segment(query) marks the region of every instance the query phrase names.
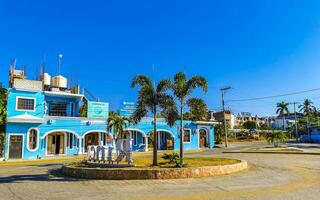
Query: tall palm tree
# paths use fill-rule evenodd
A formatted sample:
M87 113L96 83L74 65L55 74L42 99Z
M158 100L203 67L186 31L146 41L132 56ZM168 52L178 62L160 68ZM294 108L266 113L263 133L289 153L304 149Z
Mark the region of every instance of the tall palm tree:
M309 99L305 99L303 103L300 106L299 104L300 112L303 112L308 118L313 112L315 107L313 106L313 102Z
M279 114L280 117L282 117L283 123L283 131L285 128L285 114L288 114L289 112L289 108L288 110L289 103L284 102L283 100L282 102L278 103L277 104L277 109L276 113Z
M108 126L108 130L111 131L111 129L113 129L115 134L114 136L115 140L118 140L119 138L123 138L124 129L126 129L130 122L128 118L121 116L117 113L113 112L109 112L108 123L107 121Z
M153 131L154 135L153 146L153 165L156 166L157 164L157 122L157 113L160 109L161 114L165 119L169 126L173 126L176 120L178 113L173 97L165 93L169 88L170 84L170 80L164 80L160 81L157 85L153 84L151 80L147 76L141 75L137 75L133 80L131 86L133 88L139 85L140 87L138 94L136 109L132 117L133 123L138 123L141 119L147 115L148 111L153 114L154 121L153 125L155 126Z
M194 76L190 78L192 79L187 80L186 75L182 72L178 72L174 77L173 81L171 84L171 89L173 90L174 96L178 99L180 106L179 104L180 110L180 158L183 159L184 155L184 140L183 119L183 110L186 103L193 90L200 87L206 93L208 88L208 84L206 80L206 79L201 76Z
M313 113L315 107L313 106L313 102L309 99L305 99L303 103L300 106L299 104L300 112L303 112L307 118L307 130L309 137L310 140L311 138L309 130L309 122L310 118Z

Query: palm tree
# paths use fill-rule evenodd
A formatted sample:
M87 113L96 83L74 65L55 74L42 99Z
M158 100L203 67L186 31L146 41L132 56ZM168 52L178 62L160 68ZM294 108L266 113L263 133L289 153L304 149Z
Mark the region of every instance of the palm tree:
M307 118L307 130L309 137L310 140L311 138L309 131L309 119L311 116L313 112L315 107L313 106L313 102L311 100L307 99L305 99L303 103L300 106L299 104L300 112L303 112Z
M133 88L139 85L140 89L138 93L138 98L137 102L136 109L132 117L133 123L138 123L141 119L147 115L148 111L153 114L154 122L153 121L154 128L153 132L154 134L153 147L154 145L153 152L153 165L156 166L157 164L157 123L156 119L158 110L160 109L161 114L165 119L169 126L173 126L176 120L178 113L173 97L165 93L170 87L170 80L163 80L158 83L157 86L147 77L143 75L137 75L133 80L131 86Z
M287 137L287 133L283 131L276 131L272 130L272 131L267 133L266 136L266 138L269 144L273 143L275 148L279 146L279 142L285 143L284 142L286 141Z
M288 114L289 112L289 108L288 110L289 103L284 102L283 100L282 102L278 103L277 104L277 109L276 113L279 114L280 117L282 117L283 123L283 131L285 128L285 114Z
M183 145L184 140L183 121L183 109L189 97L193 90L199 87L205 92L207 92L208 86L206 79L201 76L195 76L188 80L187 81L186 75L182 72L178 72L174 77L173 81L171 84L171 89L173 90L174 96L178 99L180 108L180 158L183 159L184 153L184 143Z
M109 112L108 123L108 130L111 131L109 130L113 129L115 134L114 136L115 140L118 140L119 138L123 138L123 134L124 130L128 126L130 122L128 118L121 116L117 113L113 112Z
M313 106L313 102L311 100L307 99L305 99L303 103L304 104L299 105L300 111L301 112L303 112L307 117L311 115L313 112L315 107Z
M187 102L187 104L190 110L189 117L190 120L195 121L203 121L207 120L209 116L207 106L203 99L197 98L190 98ZM183 114L186 115L187 113ZM185 120L185 117L184 118Z

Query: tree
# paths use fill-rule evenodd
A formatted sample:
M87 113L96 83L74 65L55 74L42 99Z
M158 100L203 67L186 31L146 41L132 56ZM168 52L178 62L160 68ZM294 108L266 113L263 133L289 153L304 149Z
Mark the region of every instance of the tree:
M214 133L215 143L220 144L221 144L224 136L224 121L220 122L216 125L215 126L214 131L215 129ZM226 120L227 131L231 130L230 129L230 123L227 121ZM229 135L229 132L226 134Z
M272 129L268 124L264 123L262 125L261 123L260 130L271 130Z
M311 117L311 116L314 112L315 107L313 106L313 102L311 100L307 99L306 98L302 104L298 106L300 108L300 112L303 112L306 116Z
M3 88L0 85L0 157L2 157L4 152L5 138L5 129L6 123L7 105L7 89Z
M299 105L298 107L300 108L300 112L303 112L305 115L307 119L306 120L306 128L309 136L309 140L311 140L311 138L309 128L309 124L311 117L312 119L312 115L314 112L315 106L314 108L313 103L311 100L307 99L305 99L303 103L304 104Z
M257 125L256 122L252 121L247 121L243 123L243 127L246 129L255 129Z
M282 102L278 103L277 104L277 109L276 113L279 114L280 117L282 117L283 123L283 131L285 128L285 114L288 114L289 112L289 108L288 110L289 103L284 102L283 100Z
M114 136L115 140L117 140L124 137L123 132L124 134L124 129L127 128L127 127L130 122L128 118L121 116L117 113L111 111L110 113L109 111L108 124L107 122L109 131L112 129L113 129L115 134Z
M138 94L137 104L136 109L132 117L133 123L138 123L143 117L147 115L148 111L153 114L154 122L153 121L154 128L153 133L154 131L154 138L157 138L157 113L160 108L161 114L165 119L169 126L173 126L177 118L178 114L177 108L174 101L173 97L165 93L170 87L170 80L163 80L158 83L157 86L153 84L151 80L147 77L143 75L137 75L133 80L131 86L133 88L139 85L140 87ZM153 165L156 166L157 164L157 139L153 139Z
M269 144L273 143L275 147L278 147L279 146L279 142L285 143L284 142L286 141L287 137L287 132L281 131L276 131L272 130L274 131L269 132L266 134L266 138Z
M189 119L193 121L203 121L207 120L209 115L208 116L208 111L206 103L201 99L199 98L192 98L187 101L187 104L190 109L189 116L190 114Z
M206 79L201 76L195 76L190 78L192 79L187 80L186 75L182 72L178 72L174 77L173 82L171 82L171 89L173 90L174 96L178 99L180 108L180 158L183 159L184 153L184 143L183 145L184 140L183 119L183 111L185 104L189 101L194 101L189 99L188 99L193 90L200 87L205 92L207 92L208 88L208 84L206 80Z

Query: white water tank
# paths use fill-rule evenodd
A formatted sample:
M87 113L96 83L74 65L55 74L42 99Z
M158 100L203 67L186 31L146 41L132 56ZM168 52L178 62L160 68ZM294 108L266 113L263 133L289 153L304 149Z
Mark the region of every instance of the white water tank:
M60 88L67 88L67 79L64 77L60 75L53 77L52 80L52 86Z
M46 85L51 85L51 77L48 73L44 73L43 76L43 84Z

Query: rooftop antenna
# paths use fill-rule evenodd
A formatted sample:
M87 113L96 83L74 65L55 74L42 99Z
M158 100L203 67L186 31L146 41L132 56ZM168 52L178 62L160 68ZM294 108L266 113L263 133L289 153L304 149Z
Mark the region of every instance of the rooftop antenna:
M58 56L58 75L60 75L61 65L61 61L63 56L61 52L60 52Z
M153 63L152 67L153 73L153 81L154 89L156 84L155 81L156 83L155 78L155 65Z

